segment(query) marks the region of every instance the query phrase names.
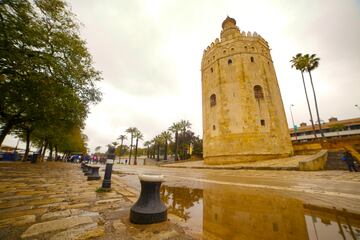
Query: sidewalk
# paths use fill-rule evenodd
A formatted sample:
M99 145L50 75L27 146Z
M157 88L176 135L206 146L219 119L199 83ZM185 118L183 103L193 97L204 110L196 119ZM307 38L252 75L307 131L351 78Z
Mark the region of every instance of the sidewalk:
M297 155L292 157L277 159L273 159L260 161L231 164L221 165L206 165L203 160L199 161L190 161L182 162L180 161L176 163L164 164L160 167L183 168L206 169L210 169L235 170L242 169L265 170L299 170L299 162L303 161L307 161L309 159L313 158L313 155Z
M170 238L191 239L169 216L170 220L164 223L148 225L134 225L128 221L130 208L137 199L137 191L123 184L115 174L112 180L113 191L105 193L96 193L96 189L101 186L102 180L94 181L87 181L78 164L52 162L35 164L25 163L8 163L0 162L0 239L49 239L53 240L74 239L126 239L166 239ZM104 172L99 172L102 177Z

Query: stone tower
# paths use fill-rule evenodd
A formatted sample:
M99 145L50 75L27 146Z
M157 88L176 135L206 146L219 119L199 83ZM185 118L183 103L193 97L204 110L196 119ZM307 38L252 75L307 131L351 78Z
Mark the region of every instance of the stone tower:
M202 80L203 131L203 141L204 159L206 164L222 164L269 159L273 158L286 157L293 154L293 151L280 92L268 44L258 33L242 32L237 28L235 19L228 17L223 21L221 35L204 50L201 66Z

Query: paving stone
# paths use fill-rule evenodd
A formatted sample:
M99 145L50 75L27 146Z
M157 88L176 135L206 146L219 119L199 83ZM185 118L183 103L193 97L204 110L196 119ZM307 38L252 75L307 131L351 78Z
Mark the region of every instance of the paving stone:
M104 227L100 226L96 227L98 228L82 233L77 239L78 240L86 240L100 237L104 235L105 234L105 230Z
M25 225L27 224L34 223L36 220L36 216L34 215L25 215L23 216L22 216L11 218L0 220L0 227L8 225L17 226Z
M44 221L46 221L59 218L63 218L73 216L86 216L95 217L100 215L96 212L92 212L78 209L66 209L68 210L54 212L50 212L45 214L41 216L41 220Z
M66 229L80 225L86 224L93 223L94 220L90 217L84 216L85 217L79 216L72 216L74 217L69 217L67 218L49 221L35 224L29 227L21 236L21 238L33 237L44 233L62 230Z
M51 240L69 240L78 239L86 232L90 230L98 228L96 223L92 223L90 224L84 225L80 227L74 228L69 229L56 234L49 239Z
M95 203L96 205L103 204L109 204L118 202L122 202L125 201L121 198L115 198L117 199L112 199L100 200Z

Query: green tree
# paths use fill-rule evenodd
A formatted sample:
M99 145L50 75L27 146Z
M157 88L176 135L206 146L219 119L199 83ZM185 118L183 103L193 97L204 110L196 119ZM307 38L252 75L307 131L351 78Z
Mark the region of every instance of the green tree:
M319 128L320 133L323 140L325 139L325 137L322 129L318 106L317 99L313 82L311 72L312 71L318 67L319 65L320 58L317 57L316 54L310 54L312 55L307 54L303 56L304 60L305 63L306 61L306 65L305 68L309 75L313 93L316 111Z
M95 86L95 82L101 79L100 73L92 67L92 59L86 48L85 43L80 37L79 30L79 24L64 1L60 0L47 1L43 0L35 1L3 1L0 5L0 67L0 123L2 127L0 135L0 145L5 137L13 128L24 129L21 135L29 133L28 128L22 126L30 126L37 132L31 132L35 137L44 138L49 146L56 146L55 142L61 142L60 136L75 128L81 129L88 112L88 105L100 101L101 94Z
M163 140L161 136L160 135L156 135L158 136L155 136L153 140L154 144L154 147L156 148L156 152L157 158L156 156L157 161L160 161L160 147L163 142Z
M119 157L119 162L121 158L122 149L123 145L123 141L128 138L125 136L127 135L120 135L117 140L120 140L120 144Z
M168 130L174 133L175 137L175 147L174 151L175 157L175 161L179 160L178 156L179 140L179 133L182 129L182 126L177 122L178 123L173 123L171 127L170 126Z
M132 150L133 144L133 140L134 134L139 130L135 127L131 127L127 129L126 130L125 132L129 134L130 134L130 139L131 139L130 143L129 156L129 165L131 161Z
M147 158L150 158L150 151L151 141L145 141L143 145L144 145L145 148L146 146L147 152L146 150L147 154Z
M143 134L137 129L134 134L134 138L136 139L135 150L134 161L134 165L137 165L137 161L138 147L138 141L143 139Z
M309 113L313 131L315 139L317 139L316 131L314 123L310 105L306 87L304 78L304 74L303 74L306 69L306 66L307 64L303 57L304 56L300 53L299 52L296 56L292 57L293 58L289 61L292 63L291 67L297 69L295 70L299 70L301 73L303 84L304 89Z
M169 131L165 131L161 133L162 142L164 143L164 160L167 160L168 148L168 144L172 139L171 133Z

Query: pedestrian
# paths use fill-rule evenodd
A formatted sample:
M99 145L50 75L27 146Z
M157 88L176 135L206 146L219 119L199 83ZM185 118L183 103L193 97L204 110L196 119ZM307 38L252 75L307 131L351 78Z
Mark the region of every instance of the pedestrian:
M358 172L358 171L355 165L354 161L355 161L351 153L346 149L344 154L342 158L342 159L347 165L350 172L354 171L357 172Z

